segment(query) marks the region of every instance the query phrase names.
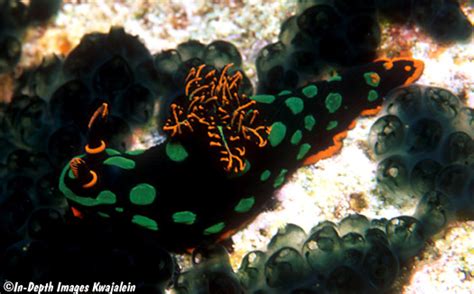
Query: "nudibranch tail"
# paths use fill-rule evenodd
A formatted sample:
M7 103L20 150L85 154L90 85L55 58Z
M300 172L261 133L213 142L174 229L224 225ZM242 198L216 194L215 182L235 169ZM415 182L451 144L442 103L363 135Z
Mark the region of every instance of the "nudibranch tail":
M291 91L284 91L276 95L257 95L248 97L238 91L243 77L239 71L232 72L232 65L227 65L221 70L204 65L192 68L187 75L183 96L177 98L171 105L163 130L169 137L161 144L144 151L136 150L123 153L107 148L100 130L107 117L107 105L102 105L93 115L90 123L88 148L83 156L73 159L70 166L65 167L60 179L60 188L74 207L73 214L83 217L94 215L100 218L117 220L153 233L165 247L175 251L183 251L206 242L217 242L229 237L257 216L268 204L276 190L280 188L297 168L332 155L340 149L347 130L353 128L357 116L376 112L388 92L397 87L412 83L419 78L423 70L423 62L416 60L399 58L392 60L384 59L362 66L350 69L327 81L316 82Z
M355 120L358 115L369 116L375 115L380 111L384 96L394 88L411 84L420 78L424 68L423 61L409 58L396 58L394 59L380 59L368 65L348 70L325 84L318 85L319 92L317 98L324 100L319 103L313 104L316 109L310 110L310 112L318 114L323 127L318 130L321 134L313 134L314 138L328 137L332 139L325 144L318 145L327 147L323 149L316 147L308 151L308 155L304 160L305 165L313 164L322 159L331 157L341 149L343 140L347 135L347 131L355 126Z
M391 59L385 58L379 58L374 62L383 62L383 66L388 72L394 68L394 62L402 63L403 69L407 74L405 81L402 85L407 86L416 82L421 76L424 70L424 63L420 60L410 58L406 57L400 57Z

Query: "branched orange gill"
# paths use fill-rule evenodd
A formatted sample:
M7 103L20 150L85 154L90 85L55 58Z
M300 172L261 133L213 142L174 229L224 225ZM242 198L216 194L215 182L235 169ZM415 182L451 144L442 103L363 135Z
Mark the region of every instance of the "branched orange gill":
M188 135L188 132L194 132L197 128L202 130L208 135L209 146L218 149L217 153L225 171L233 173L238 173L244 171L247 164L245 159L247 143L252 143L261 149L268 144L267 137L270 132L270 127L263 124L259 117L260 113L258 109L255 109L256 101L251 99L244 94L239 94L239 87L242 80L242 73L237 71L232 75L227 74L232 64L226 65L217 77L215 68L203 74L204 64L197 68L193 67L186 78L185 95L188 99L183 104L173 103L171 107L171 116L167 119L163 130L174 138Z

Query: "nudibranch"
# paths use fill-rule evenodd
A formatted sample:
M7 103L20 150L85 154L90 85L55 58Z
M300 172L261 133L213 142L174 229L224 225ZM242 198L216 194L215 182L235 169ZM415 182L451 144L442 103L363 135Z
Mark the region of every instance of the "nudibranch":
M301 88L281 92L277 95L259 95L248 97L238 91L243 76L229 65L220 70L204 65L192 68L186 78L185 95L176 99L170 106L169 115L161 129L169 136L163 143L146 150L137 150L121 153L108 147L103 138L102 127L107 120L108 107L105 103L94 113L89 123L89 137L84 154L72 159L60 176L59 188L67 198L75 215L83 218L91 216L128 223L151 232L170 250L181 251L206 243L224 240L249 222L264 209L274 193L298 167L316 162L337 152L348 129L354 126L354 120L361 114L371 114L379 109L385 95L394 88L415 82L423 72L423 62L408 58L382 59L366 65L350 69L329 80L311 83Z

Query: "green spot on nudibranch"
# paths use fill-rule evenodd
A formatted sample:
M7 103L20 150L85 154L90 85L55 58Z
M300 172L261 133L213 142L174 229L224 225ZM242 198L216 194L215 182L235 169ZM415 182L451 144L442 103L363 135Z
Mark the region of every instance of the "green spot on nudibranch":
M117 207L114 209L118 212L122 213L124 210L122 207Z
M268 139L270 142L271 146L275 147L279 145L283 140L286 134L286 125L281 122L276 122L272 124L270 133Z
M278 92L278 96L281 96L291 94L291 91L287 90L285 90L281 91L279 94Z
M286 174L289 171L286 169L282 169L277 177L274 182L273 187L276 188L280 187L283 183L284 183Z
M141 149L139 149L135 150L127 151L126 154L134 156L143 154L145 150Z
M268 179L271 175L271 172L269 170L265 170L260 176L260 181L263 181L261 182L268 180Z
M379 85L380 81L380 76L375 72L368 72L364 74L364 78L366 82L369 86L377 87Z
M135 168L135 163L134 161L121 156L114 156L106 159L103 163L103 164L116 166L123 169L130 170Z
M245 165L244 169L241 174L242 175L248 172L251 168L251 163L247 160L245 160Z
M116 200L116 196L113 192L106 190L101 192L96 198L88 197L84 197L76 195L65 183L66 177L66 173L70 170L69 165L66 165L61 173L59 183L59 189L68 199L73 201L81 205L90 207L95 206L106 204L114 204Z
M251 197L246 198L242 198L236 206L235 205L234 211L241 213L243 213L247 212L252 208L255 203L255 198L251 196Z
M251 99L261 103L270 104L274 102L275 98L275 96L271 95L256 95L249 98Z
M177 212L172 215L173 221L176 223L180 223L188 225L192 225L195 222L196 218L196 214L190 211L180 211L182 212Z
M132 219L132 223L136 224L151 230L157 231L158 229L158 225L157 225L156 221L145 216L139 215L134 215Z
M105 190L100 192L97 198L97 201L101 202L103 204L115 204L116 202L116 196L113 192L108 190Z
M300 146L296 159L299 160L303 159L307 153L311 148L311 145L306 143Z
M334 121L330 121L327 126L326 129L328 131L333 129L337 127L338 126L338 122L333 120Z
M292 145L298 145L302 138L302 134L301 130L298 130L294 132L290 140L290 141Z
M216 234L220 232L224 229L225 225L225 223L223 222L219 222L221 223L218 223L205 229L204 231L204 235L207 235Z
M342 79L343 78L339 75L337 74L328 79L328 82L341 81Z
M122 154L118 151L114 149L110 148L106 148L106 150L105 150L107 154L107 155L112 156L118 155Z
M295 115L301 112L304 108L304 104L302 99L297 97L289 97L291 98L287 98L285 101L286 106L290 109L293 114Z
M374 90L370 90L368 94L368 101L372 102L373 101L377 100L379 97L378 92Z
M312 98L316 96L318 92L318 89L316 85L310 85L306 87L305 86L302 91L304 95L308 98Z
M166 149L166 153L169 158L173 161L177 162L181 162L187 158L188 157L188 153L184 147L179 143L172 142L168 142L165 149Z
M316 121L313 115L306 115L304 119L305 129L309 130L307 131L312 131L313 128L316 123Z
M325 105L329 112L332 113L336 112L340 107L342 103L342 96L338 93L329 93L325 100Z
M133 204L138 205L148 205L154 202L154 201L156 197L156 192L155 188L151 185L145 183L141 183L132 188L130 192L130 200Z

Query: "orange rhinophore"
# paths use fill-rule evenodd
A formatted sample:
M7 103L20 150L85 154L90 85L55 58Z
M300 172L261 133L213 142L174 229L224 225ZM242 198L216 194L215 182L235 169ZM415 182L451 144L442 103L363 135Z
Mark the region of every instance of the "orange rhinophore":
M88 127L90 130L96 120L100 117L103 119L107 117L108 113L108 105L107 103L103 103L94 113L89 121L88 126Z

